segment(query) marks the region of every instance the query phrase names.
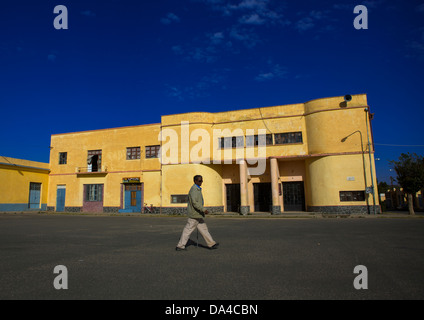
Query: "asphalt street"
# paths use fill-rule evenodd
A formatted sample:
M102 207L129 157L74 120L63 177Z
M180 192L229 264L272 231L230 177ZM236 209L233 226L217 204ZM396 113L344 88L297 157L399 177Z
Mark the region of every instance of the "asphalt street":
M192 235L188 251L176 252L175 248L186 221L186 217L107 216L36 214L0 214L0 299L80 299L231 300L334 299L424 299L424 219L262 219L210 217L206 220L212 235L220 244L219 250L208 250L199 234L199 246L195 245L196 231ZM353 284L356 277L354 270L359 264L366 267L368 289L356 290ZM54 268L61 264L67 268L67 289L55 289L54 279L65 273L54 273Z

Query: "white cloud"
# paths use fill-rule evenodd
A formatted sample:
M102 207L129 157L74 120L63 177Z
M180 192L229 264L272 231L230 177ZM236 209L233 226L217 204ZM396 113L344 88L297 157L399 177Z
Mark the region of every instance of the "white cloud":
M232 10L254 10L263 11L267 10L267 5L268 7L269 0L243 0L237 5L228 5L228 8Z
M276 76L273 73L269 72L270 73L264 73L260 74L254 78L256 79L254 80L261 81L259 82L270 80L274 78Z
M286 78L288 74L287 68L283 67L278 64L273 64L272 61L268 61L268 64L271 70L258 74L255 78L256 81L262 82L271 80L275 79L279 79Z
M176 15L173 13L168 13L165 17L160 20L162 24L168 25L174 22L180 22L180 18Z
M253 31L252 29L248 29L243 27L235 26L233 26L229 33L229 35L231 38L241 42L245 46L248 48L252 48L256 46L256 45L260 43L260 40L258 34Z
M246 24L261 25L267 22L266 21L266 20L255 13L256 14L246 15L245 15L239 19L239 22L243 24Z
M365 6L369 9L373 9L377 7L382 4L385 0L366 0L361 3L361 4Z
M250 49L255 47L262 42L258 28L265 26L286 26L291 22L284 18L282 12L284 5L278 0L235 0L229 1L225 0L192 0L207 5L210 9L221 13L229 26L219 32L206 34L208 42L207 46L214 48L219 52L226 50L235 54L241 53L242 47Z
M311 29L316 27L319 22L324 21L328 21L328 17L329 11L312 10L306 16L299 20L297 22L294 27L300 32L303 32ZM325 27L320 29L320 31L330 31L334 29L326 27Z
M310 17L305 17L300 20L295 24L295 28L299 31L301 32L304 31L311 29L316 26L312 18Z
M208 47L204 48L200 47L196 47L191 50L188 57L196 61L210 63L215 61L216 60L216 56L214 55L215 51L212 47Z
M225 83L227 78L226 74L229 70L227 69L218 71L216 70L209 75L203 76L196 81L193 85L183 86L178 85L176 86L167 85L168 96L178 99L179 101L183 101L187 99L195 99L209 97L213 94L211 91L222 90L226 90L227 88Z
M183 46L179 45L171 46L171 49L174 54L182 56L185 61L194 62L202 62L211 63L217 60L217 56L216 51L213 46L195 46L189 45Z
M225 16L238 16L238 23L241 24L257 25L272 24L285 24L287 23L280 11L271 7L271 0L243 0L236 3L225 3L224 1L216 0L204 0L200 2L211 5L212 9L219 11ZM277 1L273 1L273 3L278 3Z
M225 37L223 32L217 32L213 34L210 37L211 42L213 45L217 45L222 43L223 42Z

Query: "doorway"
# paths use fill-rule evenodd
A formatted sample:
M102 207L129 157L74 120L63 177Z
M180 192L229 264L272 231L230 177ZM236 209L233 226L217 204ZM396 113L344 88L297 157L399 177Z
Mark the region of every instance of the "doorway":
M29 206L28 204L29 209L40 209L41 188L41 183L36 183L30 182L29 199Z
M254 188L254 207L256 212L271 212L272 210L272 196L271 183L255 183L253 184Z
M304 185L304 181L298 182L283 182L283 193L284 207L284 211L305 211L305 202Z
M142 184L140 183L138 184L128 184L124 185L124 210L126 210L126 212L141 212L142 208L143 199L142 192Z
M62 185L58 185L57 188L56 208L56 212L64 212L65 210L65 204L66 190L66 186Z
M226 184L226 202L227 212L240 212L241 199L240 196L240 184Z

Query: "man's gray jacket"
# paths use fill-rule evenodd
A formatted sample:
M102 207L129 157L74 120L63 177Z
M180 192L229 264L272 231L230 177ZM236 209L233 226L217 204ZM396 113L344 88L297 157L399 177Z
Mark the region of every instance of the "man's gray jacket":
M201 188L194 184L191 188L188 195L188 200L187 213L189 218L197 219L205 217L204 216L204 214L205 210L203 206L204 203Z

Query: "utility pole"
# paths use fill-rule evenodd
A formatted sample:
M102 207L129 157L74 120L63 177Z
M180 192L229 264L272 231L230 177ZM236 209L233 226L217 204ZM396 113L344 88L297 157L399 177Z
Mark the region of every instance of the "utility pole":
M369 159L370 163L371 182L372 186L373 203L373 213L375 216L376 212L375 207L376 203L375 196L374 184L373 175L372 161L371 152L371 144L369 134L369 109L368 107L364 109L366 117L367 136L368 142Z

